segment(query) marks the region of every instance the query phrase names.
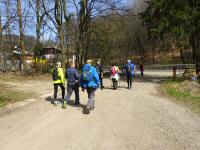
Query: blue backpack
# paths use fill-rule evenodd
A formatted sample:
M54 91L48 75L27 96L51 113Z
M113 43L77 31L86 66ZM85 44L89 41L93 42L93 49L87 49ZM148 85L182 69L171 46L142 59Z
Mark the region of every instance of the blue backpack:
M83 71L81 77L82 80L88 82L93 80L92 67L88 66L84 66L86 67L83 67Z
M135 73L134 70L131 65L133 64L128 64L127 68L127 72L132 76L134 76Z

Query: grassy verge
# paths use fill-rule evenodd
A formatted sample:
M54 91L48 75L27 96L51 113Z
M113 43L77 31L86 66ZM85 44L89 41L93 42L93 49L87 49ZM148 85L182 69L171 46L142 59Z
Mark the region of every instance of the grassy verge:
M172 97L174 97L176 101L181 102L188 106L189 106L195 111L200 112L200 84L199 84L195 82L182 80L178 80L174 81L173 80L169 80L164 83L162 88L164 92L171 96Z
M8 104L13 103L27 99L32 94L28 93L27 93L13 89L10 86L0 83L0 108L7 105Z

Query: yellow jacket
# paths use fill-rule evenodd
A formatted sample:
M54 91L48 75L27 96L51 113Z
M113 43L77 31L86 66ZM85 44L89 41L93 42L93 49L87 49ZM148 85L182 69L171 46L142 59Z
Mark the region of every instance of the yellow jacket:
M61 78L52 82L55 84L56 82L56 84L61 83L65 84L65 78L64 73L62 68L58 68L58 76ZM53 74L53 70L52 68L52 72Z

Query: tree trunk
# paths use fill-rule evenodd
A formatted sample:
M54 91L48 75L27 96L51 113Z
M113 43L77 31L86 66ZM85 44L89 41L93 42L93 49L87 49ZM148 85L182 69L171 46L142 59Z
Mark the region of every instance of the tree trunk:
M199 39L200 41L200 36L199 32L195 32L197 33L194 33L192 39L193 39L192 42L193 56L194 62L196 66L196 71L199 72L200 70L200 44Z
M36 3L36 17L37 21L36 26L36 39L35 54L35 68L37 73L38 69L38 65L39 57L38 59L39 55L39 51L40 39L41 34L40 36L41 32L41 22L42 24L40 17L41 17L40 14L40 0L37 0Z
M144 62L143 52L141 42L139 37L137 36L138 49L139 49L140 54L140 58L141 60L139 61Z
M68 27L70 16L68 18L67 13L67 4L66 0L63 0L63 8L65 23L65 39L66 49L66 53L67 65L69 62L69 52L68 37Z
M8 35L8 39L10 46L10 50L12 50L12 43L11 32L10 27L10 23L9 21L7 27ZM11 0L7 0L7 20L11 19L10 18L10 4L11 6L10 1Z
M54 14L55 12L55 17L57 24L58 32L60 48L62 52L62 66L64 69L66 61L65 59L65 55L64 46L63 47L64 43L64 36L63 27L62 12L62 5L61 0L56 0L55 3L55 7Z
M24 39L23 26L22 11L22 9L21 4L22 6L21 0L17 0L17 8L19 20L19 26L20 38L20 42L21 56L21 60L25 70L26 70L25 60L23 56L25 53ZM21 66L21 62L20 65L20 72L22 70Z
M180 53L183 65L184 63L185 65L185 59L183 54L183 50L182 47L178 47L180 48Z
M0 9L0 53L2 57L2 66L1 67L3 68L1 68L3 71L5 66L4 65L4 57L2 45L3 41L2 29L2 25L1 12L1 7Z

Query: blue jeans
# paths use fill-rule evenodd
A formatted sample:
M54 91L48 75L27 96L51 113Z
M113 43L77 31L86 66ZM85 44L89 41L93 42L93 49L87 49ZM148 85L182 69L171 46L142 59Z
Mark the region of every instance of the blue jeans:
M78 102L79 102L80 98L79 93L79 88L78 84L73 85L69 85L68 83L67 88L67 93L66 100L69 101L74 90L75 94L75 101Z

